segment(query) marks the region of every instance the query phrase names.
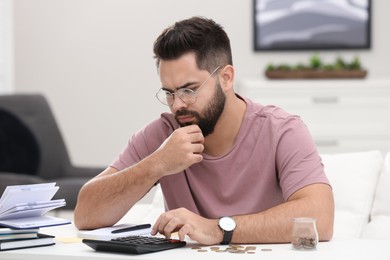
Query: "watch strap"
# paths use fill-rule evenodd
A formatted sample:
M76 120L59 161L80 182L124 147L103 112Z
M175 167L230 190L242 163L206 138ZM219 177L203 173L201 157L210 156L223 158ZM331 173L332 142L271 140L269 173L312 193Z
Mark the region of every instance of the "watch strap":
M223 234L223 239L221 243L219 244L223 245L227 245L231 242L233 233L233 231L228 231L222 230Z

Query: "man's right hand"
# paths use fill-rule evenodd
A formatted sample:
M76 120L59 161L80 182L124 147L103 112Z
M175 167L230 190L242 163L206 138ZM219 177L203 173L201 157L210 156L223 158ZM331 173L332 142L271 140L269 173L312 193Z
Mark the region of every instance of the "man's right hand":
M164 142L156 151L153 155L157 160L159 167L163 173L163 175L168 175L175 174L184 170L196 163L201 162L203 158L202 153L204 149L204 137L201 130L198 125L190 125L175 130Z

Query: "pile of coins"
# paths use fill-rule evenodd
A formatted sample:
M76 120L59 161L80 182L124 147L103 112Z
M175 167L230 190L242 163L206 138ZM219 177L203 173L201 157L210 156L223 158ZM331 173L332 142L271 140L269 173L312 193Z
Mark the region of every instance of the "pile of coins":
M317 244L317 243L316 239L309 237L301 237L293 239L292 244L295 250L296 249L315 249Z
M302 218L294 218L292 228L291 241L293 249L302 250L311 250L316 249L318 242L318 235L316 227L316 220L313 218L309 218L306 217Z
M193 250L197 250L197 252L209 252L209 249L211 252L220 253L225 253L244 254L255 254L256 248L256 246L252 246L234 245L230 245L226 247L220 247L216 246L204 248L200 247L192 247ZM264 250L262 248L262 251L272 251L272 249L268 249Z

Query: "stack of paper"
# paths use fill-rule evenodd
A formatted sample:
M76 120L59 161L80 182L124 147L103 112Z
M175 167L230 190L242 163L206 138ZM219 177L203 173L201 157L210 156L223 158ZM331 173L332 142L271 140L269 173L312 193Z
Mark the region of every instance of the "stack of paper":
M44 214L51 210L67 205L64 199L52 200L53 197L59 188L55 183L43 183L45 184L22 185L8 186L0 199L0 225L8 227L23 229L24 228L37 228L41 227L68 224L70 223L70 221L63 219L48 216L44 216Z

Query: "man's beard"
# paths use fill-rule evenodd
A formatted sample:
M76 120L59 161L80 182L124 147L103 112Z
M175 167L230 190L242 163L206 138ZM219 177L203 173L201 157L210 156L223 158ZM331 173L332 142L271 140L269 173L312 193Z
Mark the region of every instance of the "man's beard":
M192 125L193 124L197 124L201 130L204 137L205 137L213 132L218 121L224 109L225 101L226 101L226 97L221 88L219 81L216 85L216 91L212 99L209 104L205 109L203 113L201 113L205 116L201 116L198 112L192 111L186 109L180 110L176 112L175 117L176 121L182 126ZM195 117L195 122L182 123L178 120L178 116L186 116L189 115Z

